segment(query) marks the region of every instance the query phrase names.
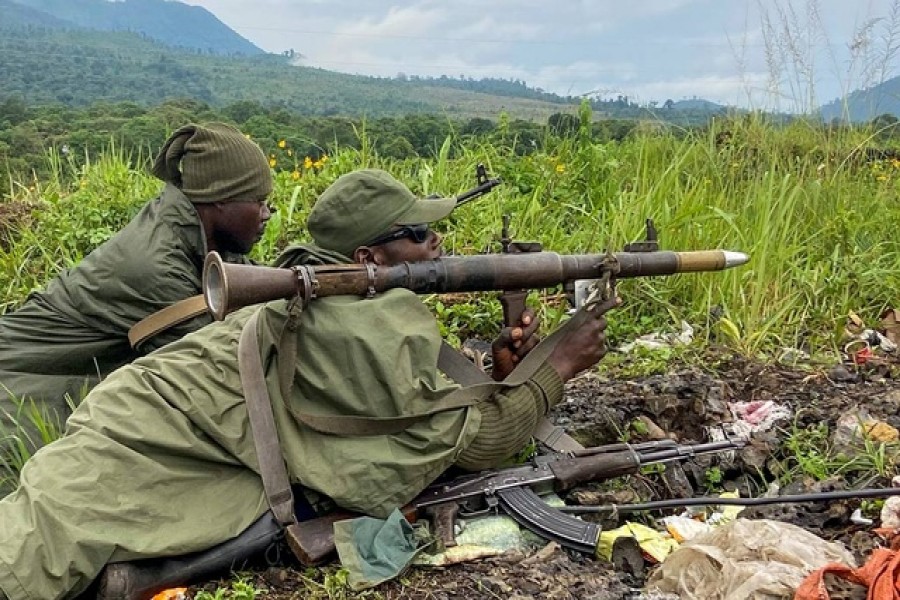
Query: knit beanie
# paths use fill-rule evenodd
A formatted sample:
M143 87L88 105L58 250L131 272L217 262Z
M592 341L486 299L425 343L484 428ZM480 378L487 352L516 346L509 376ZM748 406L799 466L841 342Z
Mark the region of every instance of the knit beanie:
M238 200L260 200L271 194L273 187L273 178L267 159L260 148L237 129L224 123L209 123L204 125L188 124L175 131L164 144L151 169L151 173L158 178L179 188L192 203L207 203Z
M341 176L321 194L310 213L307 223L308 231L318 247L348 256L357 248L388 232L395 225L409 225L434 222L447 216L455 208L456 202L455 198L418 199L405 185L383 170L375 169L363 169Z

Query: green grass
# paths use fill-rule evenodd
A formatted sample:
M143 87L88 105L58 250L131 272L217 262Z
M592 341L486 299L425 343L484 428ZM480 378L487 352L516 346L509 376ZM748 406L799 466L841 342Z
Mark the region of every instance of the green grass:
M874 325L881 311L895 302L900 283L900 213L895 202L900 185L900 161L865 161L861 149L872 144L872 133L863 129L830 129L801 122L785 127L770 126L763 118L750 116L715 123L706 130L690 131L644 127L622 143L592 143L585 128L569 139L546 135L532 154L520 156L502 123L493 139L436 139L436 158L400 160L380 158L363 128L359 131L360 149L338 150L318 165L308 165L287 146L277 150L273 203L278 209L253 257L266 263L288 244L308 240L304 224L315 198L340 175L363 167L381 167L407 183L418 194L457 195L473 186L476 164L482 163L505 183L485 197L461 208L437 228L444 233L447 251L463 254L498 250L502 215L510 214L514 239L542 241L545 249L565 253L595 253L643 238L645 218L654 218L664 250L721 248L748 252L749 264L724 272L624 281L618 287L625 304L610 317L609 336L615 345L656 330L677 331L682 319L694 326L697 349L714 342L746 356L772 358L785 347L799 347L815 357L836 355L847 313L853 311ZM0 206L0 310L13 310L26 296L117 232L162 185L133 164L146 165L149 156L127 156L114 147L78 166L51 149L47 157L53 174L46 180L15 182L13 196ZM439 298L427 299L451 341L473 335L489 338L498 331L499 305L489 294L478 304L447 304ZM555 299L541 303L536 292L530 297L548 329L564 318L565 304ZM659 372L660 358L641 355L636 370ZM30 207L16 218L3 219L17 204ZM301 138L303 132L284 131L284 139ZM671 356L694 355L693 350L677 350ZM582 123L591 123L591 114L583 109Z

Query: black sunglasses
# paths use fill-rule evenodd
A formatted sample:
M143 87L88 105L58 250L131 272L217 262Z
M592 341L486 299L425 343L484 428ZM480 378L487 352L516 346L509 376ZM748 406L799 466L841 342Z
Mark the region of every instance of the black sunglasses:
M365 245L370 246L379 245L406 238L410 238L417 243L422 243L427 239L429 231L429 225L424 223L423 224L407 225L376 238Z

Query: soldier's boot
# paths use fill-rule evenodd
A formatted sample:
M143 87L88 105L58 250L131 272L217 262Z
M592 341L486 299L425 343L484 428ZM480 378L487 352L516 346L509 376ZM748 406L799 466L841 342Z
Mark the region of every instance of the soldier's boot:
M175 587L182 587L210 579L243 568L249 560L264 553L282 539L282 530L271 513L267 512L237 537L207 550L175 558L146 559L135 561L108 564L99 577L97 600L147 600L160 591Z

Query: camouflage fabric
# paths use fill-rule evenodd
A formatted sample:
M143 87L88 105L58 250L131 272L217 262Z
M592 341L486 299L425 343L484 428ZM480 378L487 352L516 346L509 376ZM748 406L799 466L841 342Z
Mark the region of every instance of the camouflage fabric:
M61 423L71 413L65 397L78 402L87 390L115 369L208 323L211 319L205 315L171 328L148 340L137 350L131 349L126 336L130 327L148 315L173 303L201 292L202 263L206 253L205 235L193 205L176 187L167 184L161 196L148 203L123 230L88 255L76 266L51 281L45 290L32 295L20 309L0 317L0 428L4 425L6 414L15 415L18 408L14 399L31 398L42 409L58 416ZM247 262L241 254L223 257L229 262Z

